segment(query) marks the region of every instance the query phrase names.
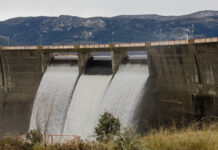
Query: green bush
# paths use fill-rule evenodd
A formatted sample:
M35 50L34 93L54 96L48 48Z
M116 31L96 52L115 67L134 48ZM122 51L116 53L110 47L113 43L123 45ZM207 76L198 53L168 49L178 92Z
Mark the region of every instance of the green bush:
M30 132L26 134L26 137L32 144L37 145L41 144L43 140L43 136L40 131L41 130L31 130Z
M118 118L116 118L111 114L107 112L103 112L105 113L100 117L99 122L96 128L95 129L96 139L99 141L107 141L112 137L118 133L119 133L120 129L120 122Z

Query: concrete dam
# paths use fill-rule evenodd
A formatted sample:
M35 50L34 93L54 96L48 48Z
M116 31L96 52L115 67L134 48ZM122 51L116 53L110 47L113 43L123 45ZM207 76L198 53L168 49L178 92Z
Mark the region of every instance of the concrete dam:
M206 116L218 116L218 95L217 97L218 73L218 38L209 38L205 39L195 39L174 41L131 43L101 44L91 45L41 46L23 46L11 47L13 46L0 47L0 136L7 134L22 134L26 132L30 129L34 129L38 127L49 134L77 135L86 138L92 134L97 123L99 117L105 110L111 113L116 117L118 117L124 126L142 126L146 122L157 125L157 124L166 123L172 119L178 122L185 120L197 120ZM144 55L131 55L135 51L142 51Z

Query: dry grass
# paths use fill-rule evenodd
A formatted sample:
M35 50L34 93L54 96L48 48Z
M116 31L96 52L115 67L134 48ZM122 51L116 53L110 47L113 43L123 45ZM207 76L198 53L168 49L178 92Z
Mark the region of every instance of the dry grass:
M35 145L34 150L110 150L106 147L106 145L102 143L92 142L75 141L74 141L72 142L71 142L63 144L48 145L45 149L45 147L41 145L42 146L36 146Z
M196 129L198 128L194 125L187 128L179 129L174 128L155 130L151 131L147 136L141 138L140 140L143 146L150 150L218 150L218 122L217 122L208 126L208 125L203 126L201 129Z
M203 125L200 129L199 126L195 124L186 128L178 129L176 127L166 128L162 128L158 130L151 130L149 134L145 136L141 137L137 137L137 139L133 141L134 140L130 140L133 144L137 144L136 149L134 147L134 150L218 150L218 122L208 125ZM60 145L57 147L52 146L52 149L67 150L75 149L76 150L78 149L85 150L131 150L133 149L126 145L128 145L129 144L121 141L119 141L125 144L120 148L117 144L117 142L118 141L112 140L107 143L102 143L92 142L94 143L87 142L80 144L82 143L76 143L66 144L62 146ZM72 149L72 144L74 145L73 147ZM80 148L77 146L81 146Z

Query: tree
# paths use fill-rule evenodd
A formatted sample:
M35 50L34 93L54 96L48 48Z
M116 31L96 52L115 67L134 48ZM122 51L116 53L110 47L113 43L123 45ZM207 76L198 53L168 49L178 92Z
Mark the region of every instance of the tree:
M110 139L110 137L116 135L118 132L119 134L120 128L120 122L118 118L116 118L111 114L107 112L103 112L105 113L100 117L99 122L96 128L95 129L96 139L99 141L106 141Z

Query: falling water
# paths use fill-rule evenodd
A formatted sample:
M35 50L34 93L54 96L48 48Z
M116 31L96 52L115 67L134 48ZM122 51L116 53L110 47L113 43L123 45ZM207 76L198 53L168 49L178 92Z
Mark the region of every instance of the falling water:
M72 95L72 93L78 77L78 71L77 60L71 57L65 57L60 60L56 60L58 59L52 61L51 65L49 65L43 77L39 87L32 112L32 115L30 125L30 130L33 129L40 128L44 133L49 134L59 134L62 132L68 108ZM69 58L72 59L73 60L69 60Z
M69 108L65 124L63 135L77 135L81 137L82 138L87 138L94 133L94 128L98 119L97 116L99 108L100 101L101 101L106 90L110 82L112 76L111 73L112 68L111 67L111 61L106 61L90 60L87 65L83 75L81 75L72 98Z
M148 77L148 66L144 63L146 62L145 57L139 56L133 56L121 64L118 71L113 78L113 79L109 86L99 107L100 111L99 110L99 114L101 114L105 111L112 113L115 117L118 117L121 122L122 125L127 126L133 126L137 118L136 119L134 115L136 110L135 110L138 103L140 102L144 92L143 89Z

